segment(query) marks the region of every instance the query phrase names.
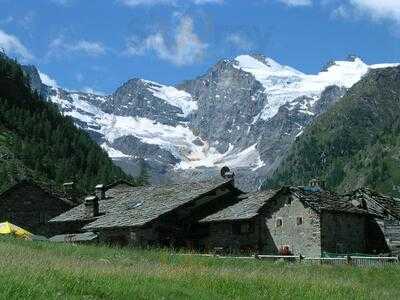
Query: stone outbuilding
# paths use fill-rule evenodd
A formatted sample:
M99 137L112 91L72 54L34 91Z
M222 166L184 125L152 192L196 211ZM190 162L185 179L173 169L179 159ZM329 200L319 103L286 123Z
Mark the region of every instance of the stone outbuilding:
M370 216L364 209L360 209L343 200L336 194L313 187L285 187L278 190L263 191L242 195L241 201L201 220L200 223L208 226L209 235L202 240L207 250L222 249L227 252L232 252L274 254L288 254L301 255L309 257L319 257L327 253L347 254L352 253L364 253L366 249L366 225Z
M0 195L0 222L8 221L37 235L42 235L48 237L60 232L60 229L49 225L47 222L54 217L62 213L71 209L75 204L69 200L62 193L50 190L49 188L27 180L15 184Z
M114 186L103 193L101 185L97 186L96 196L87 197L84 203L49 221L54 224L69 224L71 234L81 231L91 231L98 235L100 242L122 245L145 246L167 246L197 248L202 247L197 243L207 233L197 221L207 216L238 202L241 191L235 188L233 178L229 179L213 180L201 182L193 182L163 186L146 186L142 187Z
M370 219L367 225L368 236L367 245L370 252L375 253L388 253L390 252L395 255L400 255L400 199L379 193L368 188L360 188L344 196L343 199L349 202L355 207L366 210L376 217Z

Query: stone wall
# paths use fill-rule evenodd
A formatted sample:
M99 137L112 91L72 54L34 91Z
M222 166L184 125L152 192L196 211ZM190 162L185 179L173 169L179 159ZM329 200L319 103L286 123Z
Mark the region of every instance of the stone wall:
M273 201L270 205L264 209L261 215L264 219L265 227L263 241L264 242L263 249L266 254L275 254L284 247L288 247L291 253L295 255L302 255L310 257L321 256L320 225L320 219L318 214L310 208L305 207L301 201L290 195L285 195ZM298 223L298 218L301 218L301 224Z
M330 212L324 211L321 218L322 230L321 235L322 251L341 254L362 253L366 253L367 238L367 234L366 230L367 220L365 216L361 215Z
M8 221L29 231L34 234L47 236L48 237L57 234L61 232L47 222L53 218L70 209L71 209L71 206L62 200L51 195L37 186L29 183L25 184L21 183L7 191L0 196L0 222Z
M211 223L209 225L209 236L202 241L203 246L207 252L212 252L216 248L223 248L225 252L233 253L246 252L259 253L259 246L260 226L257 224L259 219L254 217L253 219L246 221L221 222ZM241 233L235 230L234 225L238 228L244 224L248 224L248 226L253 226L253 230L247 233Z
M107 230L103 230L96 232L99 237L99 242L102 243L119 246L145 247L154 246L159 246L158 239L158 235L152 227L146 228L124 228L118 229L118 228Z
M307 256L321 256L320 237L320 222L319 215L309 208L306 208L298 199L294 199L289 195L283 195L272 201L261 210L259 215L248 221L254 228L253 232L246 234L238 234L233 231L235 224L242 224L247 222L245 220L241 221L220 222L210 223L209 236L203 240L206 249L211 250L217 247L222 247L229 252L243 252L244 249L252 249L252 253L273 254L279 254L281 248L287 246L293 255L301 254ZM302 217L302 224L297 225L297 218ZM276 227L278 218L282 222L281 226Z
M302 255L308 257L320 257L323 252L342 253L367 253L367 216L340 212L329 212L323 211L321 214L306 206L293 195L288 194L272 199L260 210L258 215L249 221L254 227L254 232L247 234L235 234L233 228L235 223L239 224L245 221L216 222L209 225L209 236L203 240L207 250L211 250L216 247L221 247L230 252L238 252L245 248L251 249L255 252L265 254L280 254L286 250L294 255Z
M51 232L53 235L60 234L73 234L83 232L82 228L91 222L90 220L79 220L81 221L61 222L52 222L47 225L51 228Z

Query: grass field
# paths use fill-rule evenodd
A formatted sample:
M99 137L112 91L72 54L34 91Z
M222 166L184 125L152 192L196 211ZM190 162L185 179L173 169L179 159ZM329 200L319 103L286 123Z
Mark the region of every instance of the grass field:
M345 266L311 266L296 264L271 263L253 260L219 259L207 257L183 256L160 250L146 250L116 249L105 247L52 244L45 242L32 242L10 239L0 239L0 299L192 299L369 299L400 299L400 266L380 268L360 268Z

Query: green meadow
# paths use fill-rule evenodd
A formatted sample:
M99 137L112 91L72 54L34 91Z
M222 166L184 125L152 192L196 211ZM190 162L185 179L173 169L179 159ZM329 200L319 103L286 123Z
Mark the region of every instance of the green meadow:
M385 267L363 267L308 265L293 263L275 263L255 260L227 259L182 255L166 250L150 250L120 249L103 246L82 246L18 240L2 238L0 242L0 299L7 299L283 299L400 299L400 267L396 265Z

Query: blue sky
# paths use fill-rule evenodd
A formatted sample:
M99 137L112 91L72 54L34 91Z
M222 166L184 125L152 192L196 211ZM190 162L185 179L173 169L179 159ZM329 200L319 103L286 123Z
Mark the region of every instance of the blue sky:
M400 62L400 0L197 0L0 0L0 46L11 56L16 57L24 63L34 64L62 87L79 90L91 90L110 93L128 79L136 77L152 80L167 84L173 84L199 76L219 60L245 53L262 53L283 64L289 65L307 73L317 73L330 59L343 59L349 54L357 54L368 63Z

